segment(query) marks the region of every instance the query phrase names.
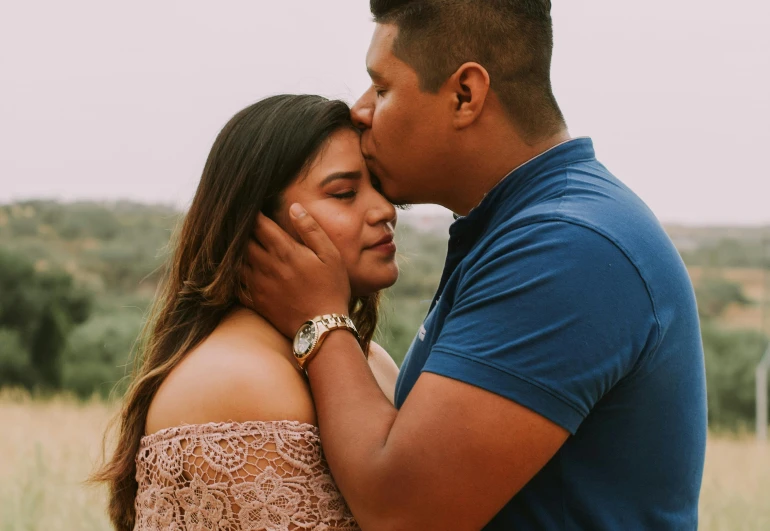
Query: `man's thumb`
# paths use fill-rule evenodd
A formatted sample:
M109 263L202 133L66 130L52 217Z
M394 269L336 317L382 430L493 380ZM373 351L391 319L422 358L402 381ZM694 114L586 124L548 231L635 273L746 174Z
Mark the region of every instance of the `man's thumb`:
M305 245L315 252L320 258L328 254L328 247L333 245L328 237L315 220L299 203L293 203L289 209L291 221Z
M302 205L298 203L291 204L289 211L293 218L299 220L307 215L306 211Z

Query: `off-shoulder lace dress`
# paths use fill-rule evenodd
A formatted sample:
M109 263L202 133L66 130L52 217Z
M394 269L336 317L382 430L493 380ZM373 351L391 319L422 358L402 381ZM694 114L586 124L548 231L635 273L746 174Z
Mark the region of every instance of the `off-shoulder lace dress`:
M225 423L190 425L165 429L142 438L136 461L139 488L136 499L136 531L160 530L294 531L299 530L340 531L359 531L358 526L333 481L321 451L318 429L311 425L292 421Z

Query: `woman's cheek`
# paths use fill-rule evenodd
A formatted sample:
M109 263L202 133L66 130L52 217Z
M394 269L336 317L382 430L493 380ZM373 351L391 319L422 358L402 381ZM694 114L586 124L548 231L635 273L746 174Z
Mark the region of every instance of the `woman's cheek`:
M319 225L327 235L333 244L338 250L347 263L347 256L354 242L349 241L344 232L341 228L339 223L331 222L327 219L324 219L323 222L319 220Z
M316 205L308 206L307 210L319 224L340 253L349 271L352 266L357 263L362 244L359 240L360 235L355 224L360 222L347 212L344 205L338 203L332 205Z

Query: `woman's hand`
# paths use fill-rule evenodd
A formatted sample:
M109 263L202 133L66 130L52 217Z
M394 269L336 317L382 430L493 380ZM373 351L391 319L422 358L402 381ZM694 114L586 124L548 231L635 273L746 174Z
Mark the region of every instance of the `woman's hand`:
M242 280L251 299L241 302L266 318L284 335L291 339L304 322L317 316L331 313L348 314L350 298L350 283L339 252L319 225L301 205L294 203L289 210L291 221L305 245L298 243L272 220L259 213L253 239L248 245L248 263L242 274Z

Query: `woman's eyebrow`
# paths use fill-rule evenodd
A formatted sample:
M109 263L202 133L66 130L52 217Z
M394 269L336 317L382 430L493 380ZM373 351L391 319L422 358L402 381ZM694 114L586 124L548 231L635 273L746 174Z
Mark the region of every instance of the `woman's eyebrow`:
M344 179L353 180L360 180L362 177L362 173L359 169L355 171L341 172L336 172L331 174L327 176L321 181L320 185L324 186L336 180Z

